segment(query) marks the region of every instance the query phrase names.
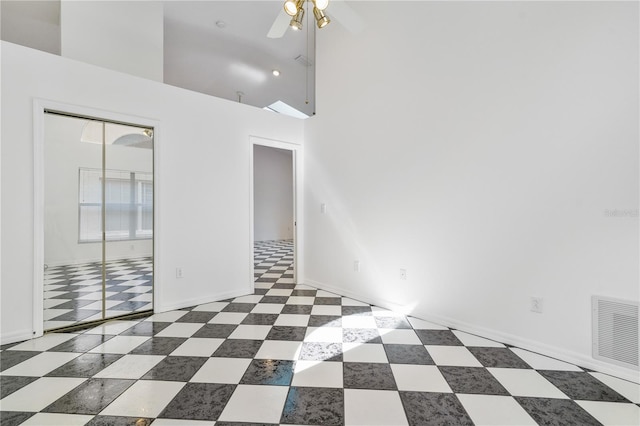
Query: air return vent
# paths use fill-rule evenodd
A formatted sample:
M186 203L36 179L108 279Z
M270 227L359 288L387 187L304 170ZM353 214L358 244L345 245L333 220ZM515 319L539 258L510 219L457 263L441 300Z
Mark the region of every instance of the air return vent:
M639 369L639 303L597 296L593 296L592 301L593 325L593 358L630 368Z

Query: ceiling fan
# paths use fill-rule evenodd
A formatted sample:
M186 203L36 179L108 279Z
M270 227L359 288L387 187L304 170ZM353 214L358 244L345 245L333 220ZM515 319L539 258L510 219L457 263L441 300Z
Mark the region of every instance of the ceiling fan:
M358 14L343 0L332 0L329 6L329 0L286 0L283 8L277 16L266 37L273 38L282 38L289 27L295 30L302 30L302 22L305 12L305 3L307 3L309 9L312 9L318 28L322 28L329 24L332 18L339 22L348 30L353 33L359 33L364 27L364 23Z

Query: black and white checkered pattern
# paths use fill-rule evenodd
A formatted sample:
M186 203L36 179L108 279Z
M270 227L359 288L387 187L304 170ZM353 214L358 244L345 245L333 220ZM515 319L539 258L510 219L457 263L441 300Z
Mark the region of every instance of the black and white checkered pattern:
M80 333L60 333L1 348L1 425L27 424L154 425L294 424L301 425L473 425L535 425L637 425L640 418L640 389L639 385L496 342L403 315L308 286L282 282L290 272L272 252L258 262L286 268L266 271L257 277L255 294L159 314L140 321L114 321ZM283 274L280 278L264 274Z
M51 267L46 269L44 277L44 329L48 330L71 325L81 322L102 319L102 266L100 262ZM152 297L153 275L152 258L143 257L106 262L106 302L106 318L152 309Z

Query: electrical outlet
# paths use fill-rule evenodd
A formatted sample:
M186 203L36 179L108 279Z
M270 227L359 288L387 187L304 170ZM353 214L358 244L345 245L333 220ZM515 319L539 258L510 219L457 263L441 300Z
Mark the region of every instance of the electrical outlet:
M181 267L177 267L176 270L176 278L183 278L183 271Z
M531 297L530 302L530 310L533 312L538 313L542 313L543 311L543 298L539 297Z
M353 265L354 271L355 272L360 272L360 262L359 260L355 260Z
M400 280L407 280L407 270L405 269L400 269L399 274Z

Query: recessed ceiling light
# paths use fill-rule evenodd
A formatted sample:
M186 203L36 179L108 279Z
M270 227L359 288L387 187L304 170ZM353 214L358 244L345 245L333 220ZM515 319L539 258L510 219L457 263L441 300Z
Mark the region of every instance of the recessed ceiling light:
M275 68L272 72L274 76L278 77L279 75L280 77L280 71L276 69Z
M215 23L217 27L222 29L226 28L227 25L225 21L221 20L219 20Z

